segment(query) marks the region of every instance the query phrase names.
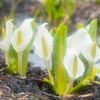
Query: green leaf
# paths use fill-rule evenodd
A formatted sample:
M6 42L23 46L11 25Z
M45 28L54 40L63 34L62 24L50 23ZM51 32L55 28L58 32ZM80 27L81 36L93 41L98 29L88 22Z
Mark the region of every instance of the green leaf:
M71 89L69 93L70 94L71 94L75 93L79 91L83 88L86 87L86 83L80 82L82 83L80 83L76 86Z
M100 69L96 68L93 68L93 69L90 75L86 77L88 78L87 79L91 80L95 80L94 79L96 75L100 70Z
M52 85L51 82L47 79L45 78L41 81L44 82L50 86L53 91L55 91L55 93L57 93L56 90L58 90L54 87L53 83Z
M91 62L88 62L82 54L79 55L79 56L84 65L85 69L84 74L76 80L79 82L83 81L87 76L88 76L92 73L93 65L95 63Z
M58 3L59 5L60 0L53 0L53 4L57 5Z
M77 80L78 82L88 79L90 82L90 80L94 80L94 79L96 75L100 70L100 69L98 69L94 67L93 68L93 63L88 62L81 53L79 56L84 65L85 69L85 71L83 75L84 76L79 77Z
M67 32L67 28L63 23L61 24L60 24L54 38L53 50L52 57L52 73L54 77L54 85L57 90L56 90L59 95L62 95L65 91L67 87L67 84L69 80L67 79L69 79L68 76L67 72L64 66L63 65L63 60L66 50L66 40Z
M79 82L83 81L86 77L88 72L89 64L89 63L81 53L79 56L79 57L83 63L85 68L85 70L83 75L76 80Z
M93 43L96 39L97 27L97 19L95 19L90 22L89 32L90 36L93 41Z
M18 56L11 43L10 47L8 57L9 55L9 67L4 71L10 72L8 73L16 74L18 71Z
M83 28L87 30L93 42L96 40L97 27L97 19L95 19L91 21L89 25L89 29L87 29L83 24L79 23L77 26L77 30L80 30L78 29Z
M28 57L30 50L31 47L34 40L36 28L36 27L34 20L31 24L33 31L33 35L28 45L24 51L23 50L22 61L22 70L24 76L26 73L28 61Z
M80 23L78 23L77 27L77 31L78 30L82 28L86 29L84 25Z

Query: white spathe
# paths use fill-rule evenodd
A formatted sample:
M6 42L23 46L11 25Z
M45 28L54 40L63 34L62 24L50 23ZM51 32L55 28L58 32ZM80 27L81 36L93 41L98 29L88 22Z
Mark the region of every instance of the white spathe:
M90 54L91 54L91 48L93 44L93 41L92 41L88 32L86 29L80 28L82 29L79 29L76 33L72 35L67 38L67 48L70 48L68 49L73 48L74 48L78 55L81 53L83 54L83 55L88 61L93 62L94 59L94 61L95 62L100 59L100 50L96 45L96 54L95 58L93 59Z
M64 57L63 63L67 71L69 76L72 80L75 79L76 79L83 75L83 74L85 70L84 66L80 59L79 58L78 54L77 56L77 51L74 49L66 49L66 53ZM73 70L75 70L73 67L73 62L75 55L77 58L77 63L78 61L77 67L77 71L75 77L73 74Z
M16 30L15 31L12 37L12 40L11 41L13 46L17 53L18 52L19 53L24 51L27 46L29 43L33 35L33 30L32 29L31 22L35 19L31 18L28 18L30 19L25 19L21 26ZM22 36L22 42L18 47L17 44L17 37L18 39L17 35L18 37L18 32L20 29Z
M76 33L72 35L67 38L67 48L70 48L68 49L73 48L76 50L77 54L80 54L87 46L88 45L91 43L92 43L92 41L89 36L88 33L88 31L84 29L79 29Z
M46 23L44 23L44 24L39 26L37 33L37 37L36 35L33 45L35 46L35 54L36 54L41 58L48 61L48 59L49 61L52 53L53 47L53 38L45 27ZM42 38L43 36L46 42L46 46L48 54L47 57L44 57L43 50Z
M11 19L7 21L6 24L6 35L4 39L0 41L0 47L3 51L8 52L11 42L11 40L13 32L13 24L12 23L13 19Z
M97 45L96 47L95 58L92 57L91 54L93 43L91 43L87 46L89 47L86 47L84 51L82 53L86 59L86 60L90 62L94 62L94 63L100 59L100 49L99 49Z

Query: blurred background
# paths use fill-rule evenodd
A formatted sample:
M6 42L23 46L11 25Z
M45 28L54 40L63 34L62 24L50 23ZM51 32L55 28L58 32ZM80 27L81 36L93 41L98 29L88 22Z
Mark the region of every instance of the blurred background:
M97 42L100 47L100 0L0 0L0 35L1 33L1 28L5 26L5 22L9 19L11 18L15 19L14 23L19 27L25 18L30 18L28 17L35 18L37 26L45 22L49 23L49 27L47 28L55 30L55 26L56 27L62 22L64 22L68 27L68 35L72 34L76 31L78 22L79 23L83 23L86 27L89 24L92 19L97 18L98 20L98 25L97 38ZM29 58L31 62L32 61L34 60L38 61L36 57L32 56L32 59L31 57L31 53ZM40 62L41 64L41 61Z
M50 28L55 27L56 27L60 24L58 23L64 22L68 27L68 33L70 33L76 30L77 23L81 22L82 23L86 26L92 19L97 18L98 20L98 25L99 27L100 19L100 0L0 0L0 31L3 26L4 28L4 25L5 21L11 18L15 19L15 22L17 25L18 26L22 23L25 18L32 17L36 19L37 24L41 24L48 21ZM98 27L98 31L99 33L99 29Z

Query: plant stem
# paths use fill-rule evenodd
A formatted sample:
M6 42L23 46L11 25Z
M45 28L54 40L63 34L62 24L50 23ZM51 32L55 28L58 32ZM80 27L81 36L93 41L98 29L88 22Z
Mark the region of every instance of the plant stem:
M69 93L73 85L73 79L70 79L69 84L68 82L67 88L64 94L62 95L65 95Z
M5 61L6 65L10 66L9 65L9 61L8 56L8 52L5 52Z
M18 72L20 76L20 78L24 79L25 78L27 77L24 75L23 76L22 65L22 53L18 53Z
M100 84L100 82L98 81L91 80L92 83L96 84Z
M45 61L45 63L46 67L49 78L50 81L53 85L54 83L53 79L50 69L50 63L49 65L50 61L43 60Z
M93 63L89 63L89 67L88 70L87 75L90 75L92 71L93 67Z

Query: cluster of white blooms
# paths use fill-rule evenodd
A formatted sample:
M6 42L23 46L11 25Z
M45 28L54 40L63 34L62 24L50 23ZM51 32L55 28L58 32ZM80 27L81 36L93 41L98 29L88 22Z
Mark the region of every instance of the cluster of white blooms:
M73 81L78 78L82 76L86 70L86 65L85 67L84 63L80 57L81 54L84 58L89 64L88 68L87 75L90 75L92 72L93 67L94 63L100 59L100 50L95 41L92 40L88 30L90 26L89 24L87 28L81 28L74 34L70 36L65 38L67 46L66 48L66 52L63 60L61 60L70 79L68 86L69 88L66 89L65 94L69 92L70 88L73 84ZM4 28L2 30L2 39L0 42L0 48L4 51L6 60L6 63L9 67L9 62L8 58L9 58L8 54L10 46L11 44L16 52L17 52L18 56L18 63L19 69L18 67L18 72L23 78L23 60L22 62L23 57L23 53L24 51L30 43L31 40L33 36L33 31L34 31L30 23L34 21L34 19L26 19L20 27L15 30L13 30L14 28L14 26L12 22L12 19L11 19L6 22L6 32ZM54 78L50 69L50 60L52 55L54 43L54 38L45 27L45 25L48 23L44 23L38 27L37 34L32 44L34 45L35 49L35 54L36 54L45 61L46 67L48 74L50 82L54 85ZM53 60L55 60L54 58ZM26 72L25 70L24 72Z

